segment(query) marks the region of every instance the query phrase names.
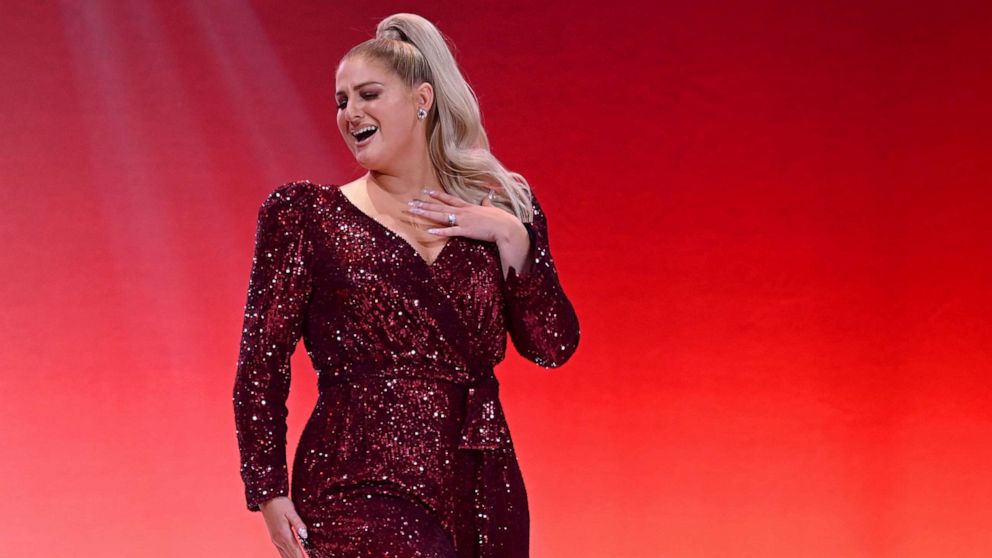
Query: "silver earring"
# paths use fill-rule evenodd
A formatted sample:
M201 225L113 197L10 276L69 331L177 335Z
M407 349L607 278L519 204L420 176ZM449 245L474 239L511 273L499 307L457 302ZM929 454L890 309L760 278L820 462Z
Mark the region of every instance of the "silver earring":
M423 120L427 115L427 111L422 107L418 109L417 114L418 119Z

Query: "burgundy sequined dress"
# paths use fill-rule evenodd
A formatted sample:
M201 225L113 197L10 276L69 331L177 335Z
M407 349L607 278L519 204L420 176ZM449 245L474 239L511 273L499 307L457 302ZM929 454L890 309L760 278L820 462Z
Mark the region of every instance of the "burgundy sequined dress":
M298 181L278 186L261 205L233 398L238 441L248 509L255 512L264 500L289 494L308 529L307 551L312 558L356 556L491 558L520 558L529 556L529 515L526 491L500 401L493 367L504 359L508 335L521 355L542 367L559 367L575 352L579 341L579 320L561 286L549 247L546 217L533 197L534 221L525 225L530 235L532 268L520 276L513 267L504 279L496 244L458 236L450 237L437 259L429 265L409 242L354 205L337 186ZM294 460L291 494L286 459L286 402L290 386L290 358L301 336L318 376L319 398L302 434Z

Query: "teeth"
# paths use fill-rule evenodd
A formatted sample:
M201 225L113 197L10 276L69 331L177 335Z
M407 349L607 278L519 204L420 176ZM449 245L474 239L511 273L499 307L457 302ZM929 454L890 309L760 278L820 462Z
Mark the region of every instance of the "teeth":
M375 126L370 125L358 130L355 130L351 132L353 136L356 136L364 132L371 130L377 130L377 127Z

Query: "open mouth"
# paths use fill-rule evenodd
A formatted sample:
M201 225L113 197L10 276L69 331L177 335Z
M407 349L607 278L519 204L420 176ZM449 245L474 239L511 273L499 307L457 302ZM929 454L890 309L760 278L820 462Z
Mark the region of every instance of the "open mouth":
M352 134L356 139L359 145L363 144L373 135L377 132L378 128L374 126L369 126L362 129L357 132Z

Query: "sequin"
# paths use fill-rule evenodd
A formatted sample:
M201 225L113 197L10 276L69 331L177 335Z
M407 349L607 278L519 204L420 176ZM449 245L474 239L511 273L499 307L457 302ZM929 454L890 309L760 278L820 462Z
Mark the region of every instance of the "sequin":
M504 279L496 245L461 236L450 237L436 260L428 264L410 243L353 205L336 186L304 181L286 183L273 190L260 207L233 397L235 419L247 508L254 512L269 498L290 495L308 530L307 551L310 557L394 556L516 558L529 556L529 514L526 490L499 397L499 383L493 368L505 358L508 334L519 354L545 368L561 367L577 349L580 333L577 315L561 287L549 246L546 217L533 196L534 222L525 224L531 241L529 271L520 275L512 266ZM317 373L319 397L297 445L290 486L286 456L286 404L291 378L290 358L301 338Z

